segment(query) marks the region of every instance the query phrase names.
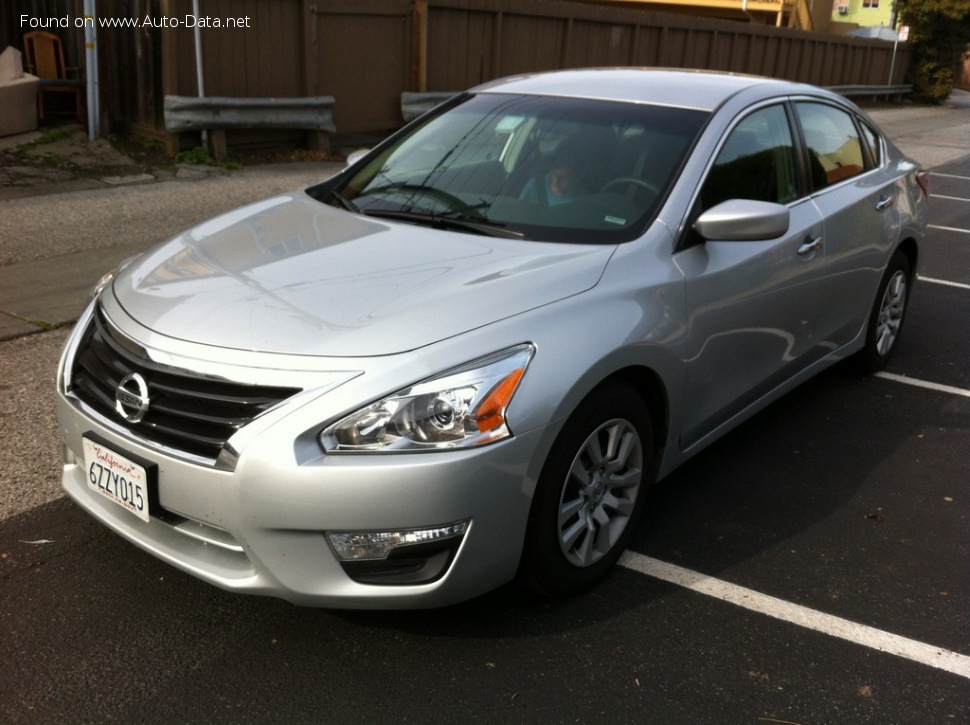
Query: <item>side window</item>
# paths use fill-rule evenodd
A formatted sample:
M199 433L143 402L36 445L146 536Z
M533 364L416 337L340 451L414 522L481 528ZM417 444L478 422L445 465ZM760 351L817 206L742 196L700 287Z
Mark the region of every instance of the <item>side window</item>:
M867 145L875 167L879 167L882 163L881 149L882 149L879 135L865 122L860 121L860 125L863 131L863 137Z
M785 204L798 198L796 162L793 138L784 106L778 105L758 110L743 119L728 135L705 182L700 195L702 208L707 209L728 199L747 199Z
M831 106L819 103L801 102L796 104L797 113L805 136L813 185L815 189L820 189L862 173L865 167L861 142L850 114Z

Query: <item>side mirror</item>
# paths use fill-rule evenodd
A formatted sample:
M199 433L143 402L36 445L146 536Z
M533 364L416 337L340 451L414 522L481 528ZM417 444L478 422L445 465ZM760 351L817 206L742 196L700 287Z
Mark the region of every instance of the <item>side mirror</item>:
M351 166L357 162L370 152L370 148L362 148L354 151L349 154L346 158L346 166Z
M751 200L733 199L721 203L702 213L694 224L694 228L705 240L742 241L752 241L774 239L782 236L788 231L790 224L790 213L788 207L778 204Z

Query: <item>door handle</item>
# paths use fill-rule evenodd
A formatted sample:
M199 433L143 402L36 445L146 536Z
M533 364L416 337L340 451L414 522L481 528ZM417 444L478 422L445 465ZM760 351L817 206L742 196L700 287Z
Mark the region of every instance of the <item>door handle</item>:
M797 249L797 254L801 256L807 255L821 249L823 246L823 236L819 236L814 238L806 238L805 242Z
M890 207L894 204L894 200L893 196L890 195L886 196L880 197L876 205L876 210L880 211L886 209Z

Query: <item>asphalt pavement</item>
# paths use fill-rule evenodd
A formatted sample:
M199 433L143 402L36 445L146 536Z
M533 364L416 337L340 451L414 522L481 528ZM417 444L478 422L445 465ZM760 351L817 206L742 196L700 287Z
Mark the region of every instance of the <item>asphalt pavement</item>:
M838 366L795 390L685 465L652 492L647 517L619 570L592 593L559 603L536 598L510 586L465 604L434 612L354 613L298 608L279 601L223 593L157 561L100 526L60 494L59 446L51 399L57 352L92 283L114 263L192 224L245 202L306 185L334 169L306 164L256 168L201 178L0 200L0 340L0 549L0 722L448 722L459 721L733 723L970 723L970 336L970 94L957 95L949 108L877 108L871 115L904 150L931 170L931 224L901 346L885 374L862 378Z

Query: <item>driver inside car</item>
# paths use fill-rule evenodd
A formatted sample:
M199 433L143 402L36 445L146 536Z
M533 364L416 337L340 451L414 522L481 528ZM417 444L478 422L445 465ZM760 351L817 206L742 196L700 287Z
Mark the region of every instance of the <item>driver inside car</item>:
M530 179L524 186L519 198L523 201L554 206L569 203L587 195L586 178L589 165L583 162L580 144L574 141L561 143L554 153L549 171L541 177L541 183L537 183L537 178Z

